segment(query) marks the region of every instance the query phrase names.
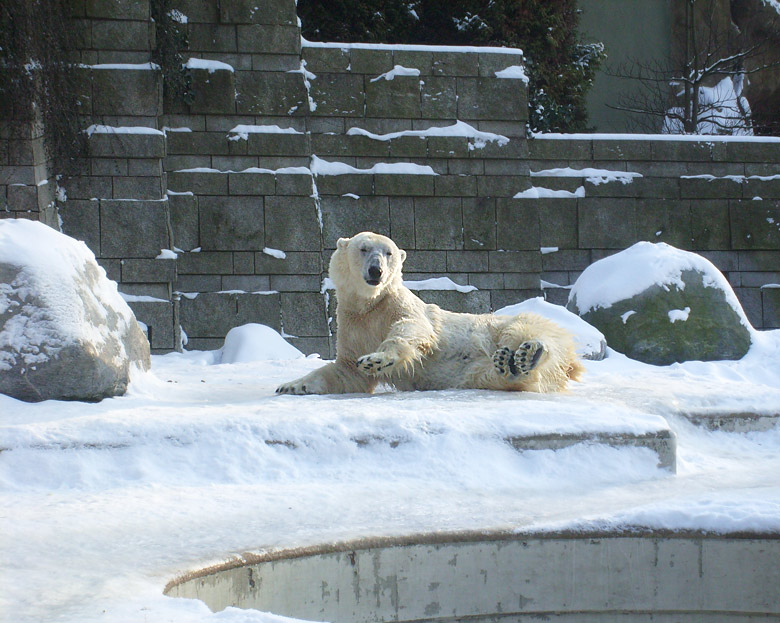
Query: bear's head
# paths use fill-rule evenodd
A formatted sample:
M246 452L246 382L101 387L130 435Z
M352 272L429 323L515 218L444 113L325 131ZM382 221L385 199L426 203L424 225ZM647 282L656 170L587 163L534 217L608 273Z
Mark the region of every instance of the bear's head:
M329 275L337 290L343 293L348 290L355 296L363 298L375 298L387 289L402 284L402 266L407 254L388 237L370 232L362 232L350 238L340 238L337 243L337 247L330 261Z

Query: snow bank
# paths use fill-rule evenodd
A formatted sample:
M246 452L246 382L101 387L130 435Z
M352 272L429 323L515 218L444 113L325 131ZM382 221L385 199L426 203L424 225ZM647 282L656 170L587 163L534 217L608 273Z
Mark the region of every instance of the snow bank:
M217 361L222 364L235 364L269 360L288 360L304 357L303 353L285 341L281 335L270 327L259 324L248 324L232 328L226 336L224 345L219 351Z
M400 162L396 163L378 163L370 168L364 169L357 168L342 162L327 161L313 155L311 161L311 165L310 170L313 175L334 175L357 174L385 174L420 175L437 175L430 166L411 163Z
M182 66L188 69L197 69L206 70L211 74L218 70L234 72L233 66L221 61L196 58L192 57Z
M476 291L476 287L472 285L461 285L454 282L449 277L440 277L421 280L403 281L403 285L412 290L453 290L464 293Z
M483 146L488 142L495 142L502 146L506 145L510 139L503 135L481 131L462 121L456 121L453 125L441 127L431 127L425 130L407 130L384 134L377 134L355 127L349 129L345 134L350 135L363 135L375 140L386 141L405 136L414 136L422 138L447 136L472 138L477 141L477 146Z

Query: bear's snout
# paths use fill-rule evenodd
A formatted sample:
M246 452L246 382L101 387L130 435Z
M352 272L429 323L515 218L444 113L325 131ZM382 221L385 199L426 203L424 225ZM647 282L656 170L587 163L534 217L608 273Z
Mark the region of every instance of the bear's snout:
M377 264L373 264L368 267L368 277L366 280L367 283L374 286L379 285L382 275L382 271L381 267Z

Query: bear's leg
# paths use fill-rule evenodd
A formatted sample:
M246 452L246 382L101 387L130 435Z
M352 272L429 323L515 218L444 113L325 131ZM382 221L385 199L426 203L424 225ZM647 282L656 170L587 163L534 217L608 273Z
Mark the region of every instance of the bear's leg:
M298 395L311 394L360 393L372 393L378 381L359 373L355 368L338 361L327 364L296 380L280 385L276 390L276 394L294 394Z
M496 350L493 356L493 362L496 369L501 376L508 377L517 377L524 376L528 374L537 367L547 350L542 342L538 340L529 340L524 342L514 351L508 347L503 347Z

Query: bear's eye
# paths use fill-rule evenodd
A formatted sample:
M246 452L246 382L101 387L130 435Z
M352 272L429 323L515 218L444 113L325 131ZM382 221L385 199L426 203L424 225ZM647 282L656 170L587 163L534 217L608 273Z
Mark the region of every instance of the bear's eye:
M389 256L392 256L392 252L388 250L387 252L386 250L386 254L389 258Z
M364 254L368 252L368 249L365 247L361 247L360 250L360 252Z

